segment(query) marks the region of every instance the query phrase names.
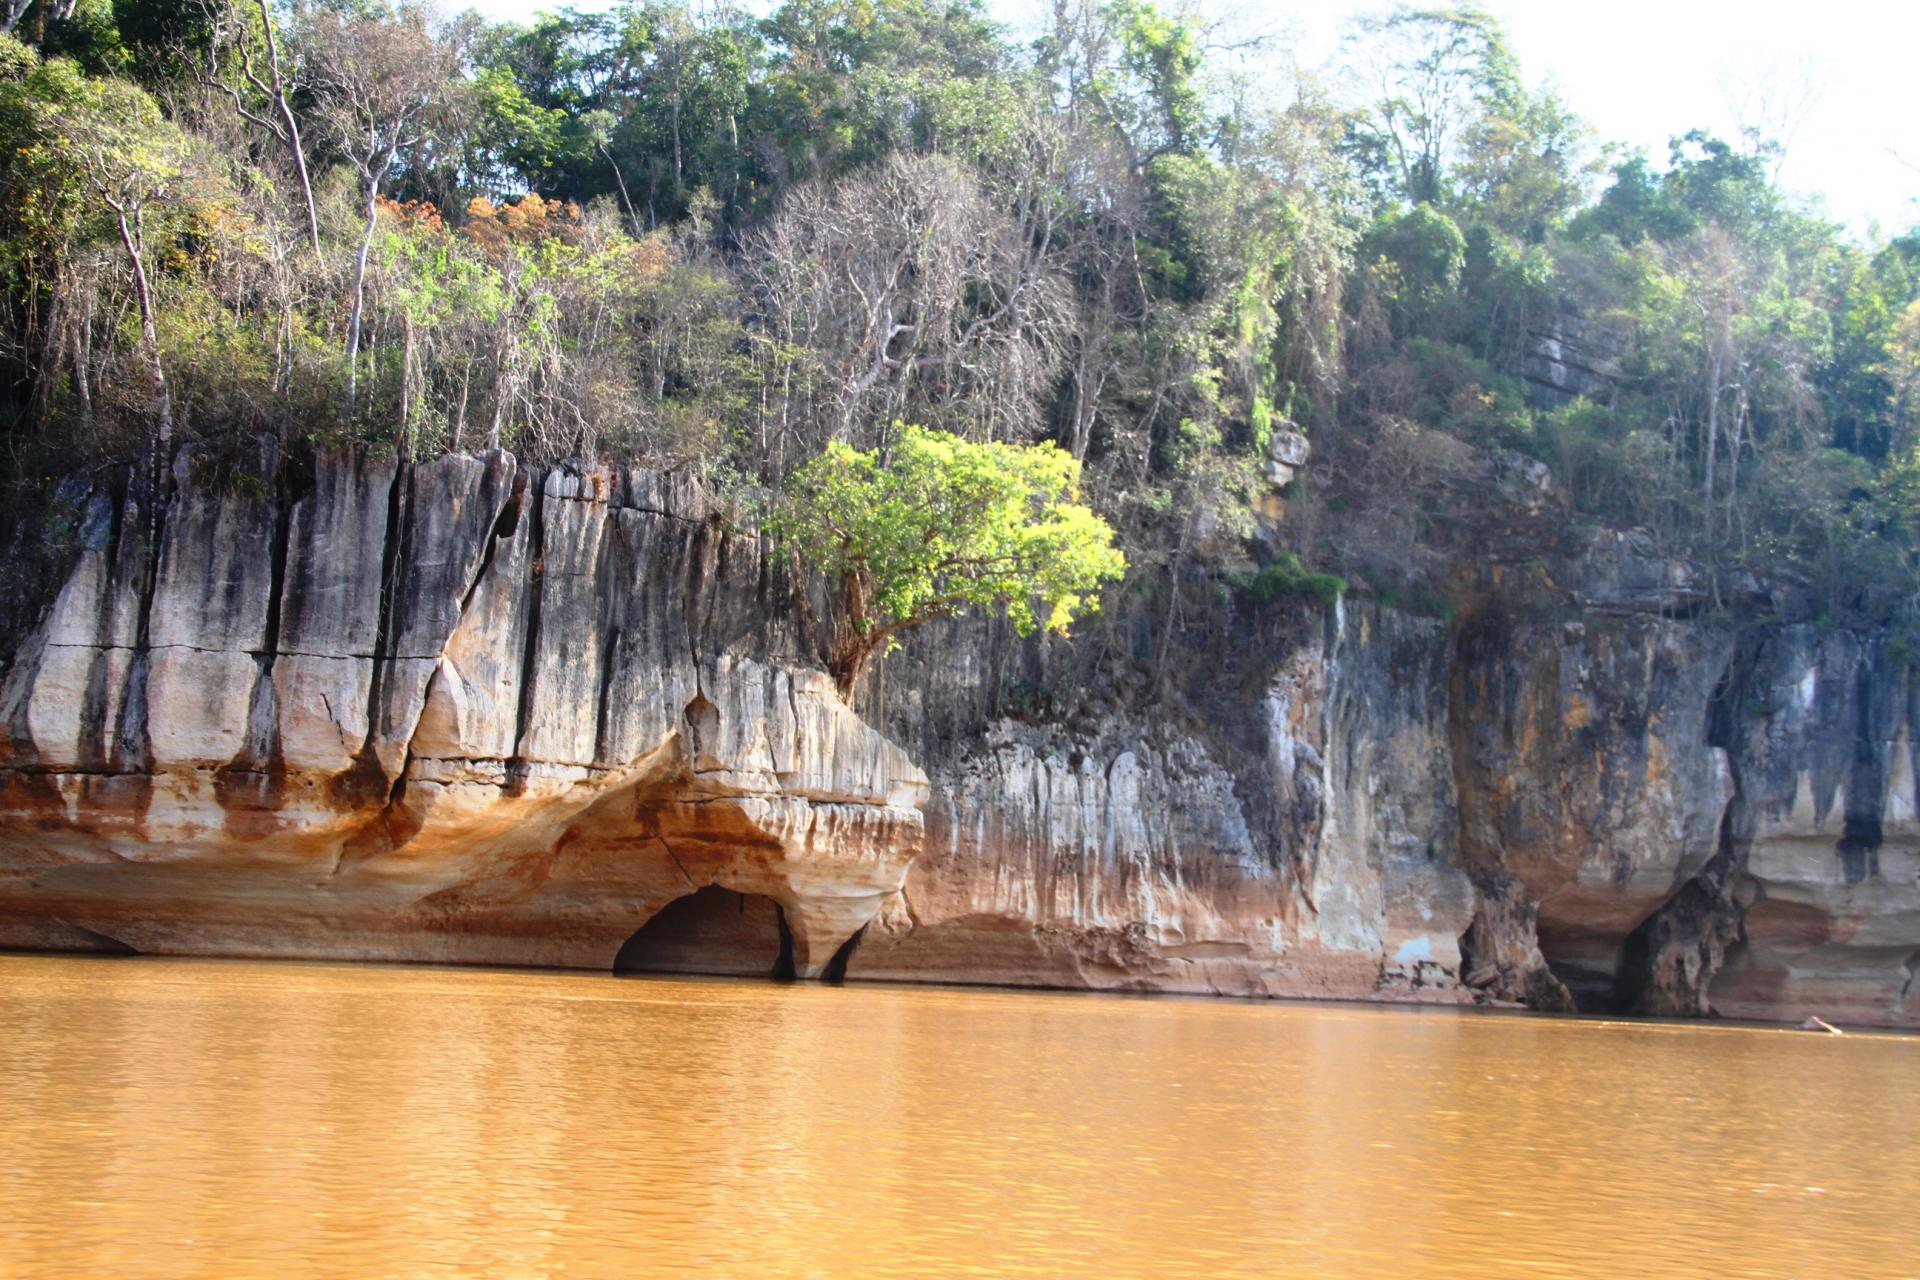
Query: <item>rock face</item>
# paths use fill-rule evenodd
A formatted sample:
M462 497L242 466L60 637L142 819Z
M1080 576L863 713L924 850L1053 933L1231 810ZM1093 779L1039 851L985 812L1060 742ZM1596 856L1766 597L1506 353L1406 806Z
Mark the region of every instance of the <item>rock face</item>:
M1531 397L1550 406L1564 405L1580 398L1607 401L1624 375L1620 362L1630 348L1626 335L1572 315L1558 315L1536 325L1527 334L1520 371Z
M1466 863L1485 878L1514 877L1536 909L1539 946L1577 997L1593 1004L1611 991L1619 950L1639 923L1702 870L1716 850L1724 810L1735 789L1725 750L1709 740L1707 709L1729 658L1726 640L1702 629L1652 616L1543 623L1492 612L1465 622L1458 637L1451 690L1457 783L1462 793L1461 839Z
M1739 938L1710 988L1711 1007L1729 1016L1778 1017L1805 1010L1835 1021L1920 1026L1920 994L1913 981L1920 958L1920 825L1915 819L1915 742L1920 739L1920 694L1888 637L1793 627L1747 640L1723 690L1719 713L1739 767L1739 793L1723 837L1729 889L1712 920Z
M1473 912L1473 889L1455 859L1442 628L1366 608L1337 610L1320 625L1289 635L1193 692L1220 697L1219 716L1194 715L1186 726L1142 722L1111 707L1050 724L990 715L978 737L952 731L995 700L1001 673L990 645L977 640L926 645L888 673L875 710L934 772L926 853L910 873L899 909L882 917L852 960L851 975L1247 995L1303 995L1460 1001L1458 939Z
M352 457L319 465L307 493L258 496L216 484L183 454L163 505L131 485L77 495L79 555L41 623L12 658L0 703L0 943L16 946L122 945L144 952L368 957L609 967L626 938L670 901L711 884L773 900L790 928L795 969L815 974L897 889L920 847L926 778L907 757L847 710L824 675L790 660L795 637L760 608L769 578L756 540L728 534L693 488L643 471L521 472L510 457L447 458L413 469Z
M1888 637L1698 621L1704 589L1629 535L1596 535L1558 563L1552 608L1496 583L1450 624L1360 603L1220 607L1176 631L1157 607L1121 605L1066 644L1025 641L979 619L928 627L881 663L848 707L819 667L818 606L696 486L672 476L601 468L528 473L505 454L403 466L355 454L298 469L266 456L236 475L182 454L169 473L69 482L50 518L22 528L11 555L52 584L14 607L0 692L0 946L665 968L1189 992L1494 1003L1893 1025L1920 1025L1920 840L1914 780L1920 701Z

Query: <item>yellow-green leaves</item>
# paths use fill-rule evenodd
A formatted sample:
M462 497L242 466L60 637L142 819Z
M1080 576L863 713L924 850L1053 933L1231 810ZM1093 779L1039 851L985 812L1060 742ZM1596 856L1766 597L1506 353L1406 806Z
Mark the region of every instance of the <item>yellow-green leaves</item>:
M978 607L1001 607L1022 636L1042 627L1063 634L1074 619L1097 608L1099 588L1123 574L1125 561L1106 522L1078 500L1079 463L1057 447L970 442L949 433L899 423L885 448L862 452L836 441L792 476L767 523L768 531L845 590L850 634L836 663L847 686L867 656L904 627Z
M86 170L103 196L116 201L151 199L163 194L187 162L190 142L181 131L164 117L156 101L134 84L116 79L85 77L76 65L64 59L52 59L36 69L28 83L34 120L49 151Z

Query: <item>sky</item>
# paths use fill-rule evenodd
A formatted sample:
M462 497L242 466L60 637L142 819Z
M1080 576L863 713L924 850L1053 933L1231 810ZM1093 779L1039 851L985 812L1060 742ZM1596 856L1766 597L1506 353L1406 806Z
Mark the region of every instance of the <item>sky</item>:
M1900 232L1920 221L1920 79L1920 0L1481 0L1504 23L1530 83L1551 82L1601 138L1645 149L1655 161L1665 161L1669 137L1700 126L1731 138L1742 121L1758 121L1789 143L1778 177L1791 191L1820 196L1827 213L1861 235ZM1294 44L1301 65L1321 67L1335 55L1344 19L1385 5L1337 0L1218 0L1202 8ZM522 20L554 4L541 0L467 0L492 18ZM1035 0L988 0L994 14L1017 26L1033 12ZM607 0L575 0L581 8L604 8Z

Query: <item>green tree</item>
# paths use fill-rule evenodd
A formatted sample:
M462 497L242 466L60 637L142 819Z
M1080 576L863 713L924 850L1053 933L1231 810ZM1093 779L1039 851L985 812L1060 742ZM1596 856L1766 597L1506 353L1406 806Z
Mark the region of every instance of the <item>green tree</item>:
M1500 104L1467 132L1455 177L1460 196L1478 217L1508 236L1539 244L1579 205L1590 168L1584 161L1585 127L1558 94L1550 90L1532 93L1517 89L1503 96Z
M1116 88L1105 91L1118 123L1123 125L1139 165L1163 153L1191 151L1200 144L1205 124L1204 102L1196 81L1202 65L1199 32L1189 23L1166 15L1147 0L1114 0L1106 12L1119 29L1123 64L1143 91L1129 112L1126 93Z
M908 627L978 608L1002 607L1020 635L1042 628L1063 634L1077 616L1097 609L1099 586L1121 576L1126 564L1107 522L1079 501L1080 465L1050 443L1036 446L970 442L947 433L899 423L886 448L862 452L837 441L792 475L766 527L775 538L840 585L847 618L832 655L831 669L843 693L849 693L868 660Z
M1358 19L1346 40L1360 62L1359 75L1374 100L1351 124L1351 144L1358 160L1384 194L1415 204L1442 202L1465 138L1491 116L1508 114L1523 97L1517 65L1498 20L1480 8L1414 8L1403 5L1387 13Z
M1688 211L1678 205L1644 154L1634 153L1612 167L1613 180L1597 202L1576 216L1570 231L1578 238L1606 235L1629 247L1649 238L1659 241L1679 240L1698 225Z
M1467 259L1467 242L1456 222L1431 205L1420 205L1403 212L1390 213L1378 219L1361 246L1361 257L1385 278L1386 290L1408 325L1417 332L1433 315L1456 298Z
M892 150L928 150L938 143L941 123L969 99L978 100L995 75L1004 74L1002 45L979 0L942 4L922 0L788 0L763 21L760 29L770 52L768 70L754 86L751 129L756 144L769 152L777 187L815 175L833 175L885 157Z
M1884 459L1909 447L1916 409L1911 374L1915 338L1913 305L1920 296L1920 235L1911 234L1874 252L1848 247L1834 257L1830 282L1834 336L1832 358L1818 376L1821 393L1830 408L1833 445L1872 459Z

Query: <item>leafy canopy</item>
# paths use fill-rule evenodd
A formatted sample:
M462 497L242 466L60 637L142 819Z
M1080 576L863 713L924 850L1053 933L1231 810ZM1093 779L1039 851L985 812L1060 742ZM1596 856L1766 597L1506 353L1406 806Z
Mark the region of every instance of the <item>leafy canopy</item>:
M900 423L885 450L859 451L837 440L791 476L767 530L843 586L851 631L835 658L836 673L849 688L866 658L903 628L977 607L1002 607L1021 636L1042 627L1063 634L1077 616L1096 610L1100 585L1120 577L1126 565L1109 524L1079 501L1080 464L1058 446L971 442L945 432Z

